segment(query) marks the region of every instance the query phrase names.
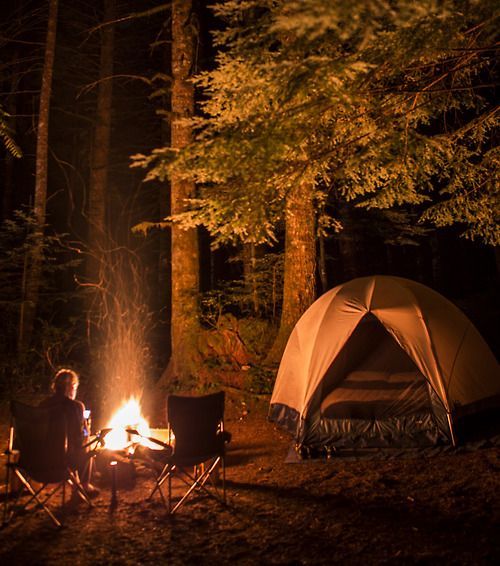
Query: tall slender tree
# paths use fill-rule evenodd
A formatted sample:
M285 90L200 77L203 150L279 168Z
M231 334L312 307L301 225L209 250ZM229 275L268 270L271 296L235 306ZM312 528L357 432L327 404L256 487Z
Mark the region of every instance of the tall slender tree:
M48 0L48 19L39 107L37 131L34 203L34 214L36 223L34 240L28 258L24 289L23 300L21 306L18 346L19 353L23 353L30 344L39 296L39 290L42 276L43 250L43 238L46 219L47 188L48 182L48 159L50 103L56 44L58 4L58 0Z
M14 139L16 106L16 98L14 95L17 79L14 75L11 81L11 94L8 101L8 114L0 107L0 138L5 146L6 151L4 167L3 194L1 206L2 218L6 219L12 214L12 208L14 185L14 159L21 157L21 151Z
M185 228L174 224L171 235L171 357L163 378L167 380L173 378L181 380L188 378L195 372L198 359L197 339L199 332L199 309L198 304L199 282L199 248L197 228ZM194 116L194 85L192 81L196 62L196 47L198 39L198 25L192 0L172 0L172 83L171 106L172 113L171 130L171 146L174 151L182 150L192 142L192 127L188 120ZM186 212L190 200L195 196L195 183L179 173L171 177L171 213L176 214Z
M114 49L114 26L109 23L114 20L115 8L115 0L104 0L104 10L103 21L104 25L101 30L101 41L99 77L96 114L92 148L87 210L88 228L88 240L89 252L87 264L87 279L93 283L98 281L103 254L107 244L106 207L106 199L108 184L113 85L112 81Z

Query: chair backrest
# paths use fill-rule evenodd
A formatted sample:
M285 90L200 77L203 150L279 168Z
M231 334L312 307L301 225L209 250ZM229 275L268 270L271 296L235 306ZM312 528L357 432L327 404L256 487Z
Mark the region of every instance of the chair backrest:
M56 407L46 407L32 406L12 400L11 405L12 424L14 429L14 446L19 452L18 466L26 471L36 481L43 483L56 483L66 479L68 474L67 461L67 428L65 415Z
M224 413L225 395L222 391L212 394L203 396L193 397L170 395L167 400L168 423L175 436L175 458L182 458L203 461L213 456L223 454L224 448L224 440L222 434Z

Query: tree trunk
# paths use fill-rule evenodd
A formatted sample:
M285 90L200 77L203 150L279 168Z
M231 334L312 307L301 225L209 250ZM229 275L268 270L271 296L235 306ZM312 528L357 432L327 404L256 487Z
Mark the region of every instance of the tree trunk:
M157 288L156 292L157 310L160 314L159 325L160 332L158 339L162 354L162 362L166 365L171 353L171 331L170 327L171 313L171 306L170 302L171 292L171 230L161 230L158 236L158 251ZM171 196L169 183L160 182L158 191L159 217L163 220L171 214L170 203ZM171 147L171 130L170 123L166 120L161 121L161 134L162 146ZM170 67L172 58L171 43L167 43L166 48L163 52L163 62L166 70ZM162 97L162 108L171 108L171 94L168 90ZM169 345L165 349L165 343Z
M435 288L438 290L441 286L443 278L442 275L443 263L441 255L441 248L440 246L439 235L435 232L430 235L428 239L430 247L431 253L432 281Z
M198 311L199 273L199 258L198 235L196 228L185 230L173 225L171 235L172 288L171 293L172 312L171 317L171 357L161 382L174 379L182 381L194 375L199 359L197 344L200 329ZM182 149L192 141L192 128L183 121L194 115L194 87L191 80L195 63L195 52L197 36L197 30L192 0L172 0L172 90L171 107L172 111L171 144L174 149ZM195 193L195 184L174 174L171 180L171 211L172 215L185 211L188 206L186 200L193 197Z
M34 212L36 223L34 238L34 242L29 254L26 277L26 282L21 310L18 346L19 353L23 353L29 346L32 336L42 274L44 228L46 217L46 210L48 175L48 146L50 101L52 89L52 80L55 54L58 6L58 0L49 0L49 10L47 32L39 107L37 135L35 181Z
M325 237L320 234L318 243L319 253L319 264L318 269L321 286L321 290L322 294L328 290L328 286L327 267L326 260L327 256L325 248Z
M339 216L343 226L343 230L337 235L338 246L342 268L343 278L345 282L359 276L358 261L357 263L358 255L357 251L358 245L356 235L353 224L354 224L348 206L339 206Z
M93 283L98 281L103 254L107 246L106 205L111 129L112 99L112 84L114 45L114 25L105 25L101 31L101 41L100 64L96 116L96 123L94 131L89 184L89 198L87 215L88 219L88 236L89 254L86 267L88 281ZM115 8L115 0L104 0L104 22L113 21Z
M294 188L288 195L286 206L286 228L283 303L279 331L272 347L266 358L266 363L275 364L279 362L289 336L299 318L315 299L315 276L316 268L315 235L315 215L313 201L313 185L309 183L302 183Z
M500 280L500 246L494 246L493 248L495 261L497 278L499 278Z
M5 220L11 217L13 201L14 173L14 167L15 157L7 150L5 154L4 173L2 208L2 220ZM11 128L11 123L9 119L9 125Z
M257 255L257 250L254 243L244 243L242 252L243 262L243 274L246 287L250 295L253 315L258 316L261 311L261 306L259 298L257 279L256 275Z
M5 153L4 178L3 187L2 212L2 220L10 218L12 214L14 201L13 197L14 193L14 176L15 158L8 149ZM12 76L9 87L10 92L7 98L6 109L9 114L8 125L12 132L16 131L17 98L16 91L18 87L19 79L19 74L17 71L18 64L14 63L14 68L12 72ZM16 50L13 57L14 62L18 61L19 55Z

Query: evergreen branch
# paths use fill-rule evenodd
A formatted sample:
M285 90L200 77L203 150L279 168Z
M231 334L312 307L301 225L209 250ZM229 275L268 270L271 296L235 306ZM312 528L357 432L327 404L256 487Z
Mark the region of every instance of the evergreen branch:
M483 89L487 89L494 88L500 85L500 83L496 82L495 83L475 84L470 86L456 87L448 87L444 88L430 89L425 88L419 89L399 88L391 90L384 90L382 89L378 92L406 93L411 94L434 93L447 93L469 91L473 91Z
M463 55L459 55L451 57L443 59L439 59L428 63L417 65L413 65L406 67L405 72L432 68L452 63L456 61L463 59ZM460 53L479 54L477 53L496 51L500 49L500 44L496 43L495 47L473 48L451 48L443 49L444 51L451 52L455 51Z
M498 113L500 112L500 105L497 105L485 114L483 114L472 120L468 123L462 127L458 129L453 133L452 137L456 141L470 131L492 118Z
M499 19L499 15L494 15L494 16L484 21L480 22L467 30L463 34L468 35L477 31L494 22Z
M460 52L471 52L478 53L496 51L500 48L500 42L496 42L496 43L490 46L485 46L469 48L446 48L446 50L453 52L455 51Z

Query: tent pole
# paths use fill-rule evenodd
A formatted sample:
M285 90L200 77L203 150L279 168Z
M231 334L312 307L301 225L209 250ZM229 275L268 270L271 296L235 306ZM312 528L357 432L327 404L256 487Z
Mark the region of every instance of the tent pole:
M451 415L449 411L446 411L448 422L451 438L452 446L455 447L457 446L456 438L454 432L453 426L451 418Z

